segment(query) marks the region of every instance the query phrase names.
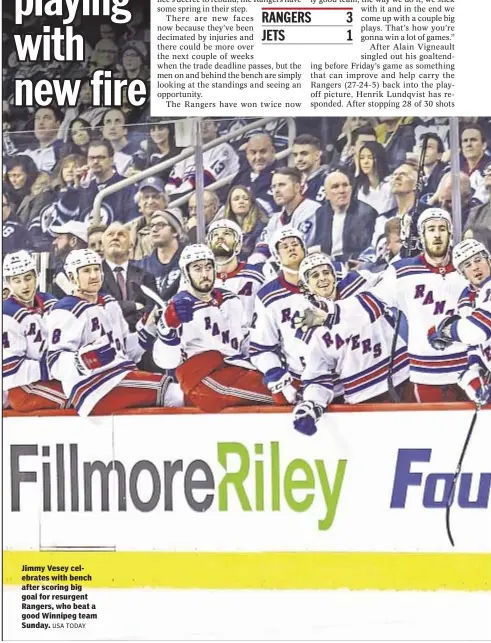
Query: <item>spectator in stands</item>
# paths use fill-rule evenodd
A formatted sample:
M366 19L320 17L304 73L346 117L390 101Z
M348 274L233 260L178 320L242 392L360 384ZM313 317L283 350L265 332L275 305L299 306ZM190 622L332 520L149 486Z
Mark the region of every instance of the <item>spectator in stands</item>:
M406 161L406 154L414 149L415 142L414 128L415 126L415 119L410 117L379 117L380 124L376 128L377 141L385 147L387 154L389 171L392 171Z
M54 272L53 287L53 293L57 298L61 298L73 291L69 280L64 271L64 267L65 259L72 250L86 248L88 238L87 227L83 222L77 221L69 221L61 225L52 226L51 231L55 236L52 243Z
M123 78L126 78L130 80L135 79L148 80L150 75L149 70L145 62L145 56L142 50L141 44L134 41L129 43L123 48L121 57L123 72Z
M121 74L121 68L117 65L118 47L114 41L108 38L103 38L97 42L92 53L92 61L95 65L95 69L98 69L111 72L115 77L119 77Z
M106 111L103 120L103 124L102 135L105 140L110 141L114 151L114 163L116 170L120 175L125 176L129 166L132 162L132 154L136 151L134 145L128 142L126 123L124 113L119 108L114 108Z
M205 229L213 220L217 214L220 206L220 202L217 194L213 191L205 189L203 195L205 223ZM193 193L190 198L188 204L188 208L189 218L186 225L186 230L189 242L191 245L197 243L197 200L196 193Z
M2 197L2 256L25 249L31 250L31 240L27 228L11 218L12 212L11 203L10 203L8 194L4 189Z
M149 128L149 137L140 143L140 148L133 157L133 162L135 167L140 170L146 169L173 157L177 156L183 149L175 146L175 127L174 123L168 123L159 118L151 118ZM168 169L161 171L158 175L166 185L173 169L171 165Z
M93 225L88 228L88 248L96 253L104 259L104 252L102 240L103 234L107 228L102 225Z
M300 171L291 167L284 167L275 169L272 179L272 191L276 206L281 209L271 216L267 225L263 231L256 246L255 251L251 259L251 264L271 255L269 245L277 230L286 225L291 226L302 233L307 248L315 244L316 232L316 214L320 206L319 202L304 198L302 194L302 184Z
M63 120L63 113L59 108L52 105L47 107L38 107L35 112L34 121L34 135L38 143L38 147L26 149L25 154L31 157L35 163L39 171L51 171L58 162L60 158L61 150L63 143L58 137L58 131Z
M358 169L356 165L357 153L361 144L368 141L376 141L377 139L375 130L372 124L376 124L376 119L368 119L356 117L350 117L345 120L340 136L337 141L336 146L338 152L333 158L333 162L343 166L354 175L357 173Z
M428 196L422 199L423 204L430 207L438 206L452 214L452 175L446 172L442 177L438 187L436 193ZM471 182L468 176L464 173L460 172L461 217L462 229L466 226L467 220L469 216L471 209L481 204L481 202L473 197L473 191L471 187Z
M151 217L150 224L152 243L154 249L152 253L138 262L139 266L147 273L154 277L158 291L161 295L180 277L179 258L184 246L181 241L183 233L183 221L181 211L176 208L169 208L163 211L157 210Z
M370 141L362 143L357 154L357 164L359 171L355 181L354 188L357 199L372 206L376 210L378 214L382 214L391 209L395 204L395 200L390 183L386 152L383 146L374 141Z
M64 118L59 131L59 136L62 140L66 139L68 130L73 121L79 118L89 123L93 130L100 125L104 114L107 110L107 107L94 107L92 93L91 78L87 78L81 84L77 105L66 109Z
M292 154L295 168L302 173L303 197L322 203L325 199L324 190L324 182L326 173L328 169L327 165L321 165L321 159L322 155L320 142L318 138L308 134L303 134L295 138L293 145Z
M401 219L398 217L392 217L386 221L385 226L384 233L387 245L387 260L390 262L400 258L400 251L402 246L401 233Z
M223 178L236 174L239 168L239 161L237 153L229 143L223 142L208 150L203 152L203 161L204 183L205 187ZM166 192L174 198L186 194L195 189L196 185L196 176L195 157L192 156L175 164L166 187ZM202 120L202 140L204 144L210 143L218 138L218 129L217 122L209 117Z
M409 213L414 206L415 202L415 194L417 179L417 170L412 164L404 163L392 172L391 180L392 192L396 201L396 206L383 214L387 219L396 216L400 218Z
M353 180L347 171L343 169L335 169L330 172L326 178L325 183L326 203L319 208L315 215L315 238L311 245L320 246L321 250L336 260L347 262L351 260L356 260L360 253L371 244L377 213L371 206L356 199L353 194Z
M474 191L475 197L483 203L489 198L484 183L483 171L491 159L486 152L487 144L484 131L478 124L470 124L462 127L460 136L461 150L461 155L460 166L462 171L469 176L471 186Z
M487 203L473 207L470 212L465 228L465 236L469 236L468 231L473 232L472 236L476 239L481 232L486 236L491 235L491 198ZM490 161L483 171L484 179L484 185L489 194L491 195L491 163ZM488 243L484 242L488 249L491 249Z
M265 212L269 216L276 211L276 207L271 188L272 175L279 166L274 156L276 152L271 137L264 134L257 134L249 139L245 148L246 154L246 161L241 166L238 172L232 181L231 186L242 185L248 188L256 202Z
M165 210L168 204L168 200L163 181L157 177L150 177L141 181L136 197L136 199L141 216L131 221L127 226L130 232L131 246L132 250L130 255L132 259L138 260L149 255L153 251L151 238L150 221L152 215L158 210Z
M75 170L75 179L73 184L68 186L67 190L61 194L57 207L60 218L65 219L71 219L76 218L90 224L94 200L99 191L118 182L123 178L114 168L113 149L111 143L102 139L95 139L90 142L88 150L87 165ZM103 201L104 209L101 213L103 225L108 225L115 220L126 222L130 221L135 215L133 196L135 191L133 187L126 187L106 197ZM81 179L88 172L88 187L81 187Z
M17 220L28 229L31 239L34 243L34 237L41 237L41 229L33 231L32 227L39 228L39 214L43 207L52 203L53 195L50 189L51 179L49 174L45 172L40 172L32 185L30 192L23 200L17 209L15 215ZM33 246L38 251L38 243Z
M223 218L232 220L239 225L243 233L243 241L239 258L242 261L247 260L252 253L257 242L263 230L268 222L268 218L257 204L251 195L249 189L244 186L237 185L229 190L226 204L224 209Z
M62 156L75 154L87 158L88 146L93 136L93 132L90 123L83 118L77 117L70 122L67 134L67 140L63 147L63 151Z
M134 332L137 322L143 315L145 311L149 312L153 307L151 300L144 295L139 286L143 284L155 291L156 290L155 279L144 271L137 262L129 260L131 245L129 229L119 222L113 222L104 232L102 236L103 256L102 268L104 277L103 289L117 300L120 306L124 317L130 328L130 332Z
M426 194L432 194L436 192L442 176L448 169L448 164L442 161L442 157L445 151L445 148L442 140L437 134L431 133L421 135L419 145L412 154L408 154L408 159L412 159L419 164L420 150L426 139L428 141L424 161L424 174L422 196Z
M30 195L32 186L37 178L39 173L34 162L29 156L23 155L15 155L17 156L8 157L4 160L6 170L5 177L4 190L8 193L10 206L12 210L12 215L16 215L17 210L21 207L23 200Z

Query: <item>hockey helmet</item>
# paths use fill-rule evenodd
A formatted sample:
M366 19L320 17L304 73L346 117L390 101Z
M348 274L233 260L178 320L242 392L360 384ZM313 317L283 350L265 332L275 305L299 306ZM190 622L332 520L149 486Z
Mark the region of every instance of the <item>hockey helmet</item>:
M183 280L186 285L191 285L189 277L189 271L188 269L189 265L197 261L203 260L207 260L211 261L215 271L216 269L215 258L210 248L203 244L192 244L185 247L179 259L179 266L181 270Z
M465 239L459 243L453 248L452 255L452 262L457 271L463 276L463 271L461 267L464 262L477 255L487 259L491 266L491 254L482 243L475 239Z
M281 266L281 261L277 247L280 242L288 238L297 238L300 242L306 254L306 248L304 236L301 231L290 225L279 227L274 233L269 244L269 249L274 261Z
M34 257L24 250L23 250L6 255L3 262L3 277L6 278L21 275L33 270L37 279L37 272L36 263Z
M224 218L216 220L209 225L206 240L208 245L211 246L211 242L213 234L217 229L224 228L230 230L235 234L236 240L234 250L234 256L238 256L242 248L243 238L243 234L242 230L239 225L235 222L229 219L222 219Z
M77 285L79 284L78 277L78 270L83 267L93 265L97 265L101 268L102 262L101 257L93 251L87 248L83 249L77 249L70 252L67 257L64 264L64 269L69 278Z

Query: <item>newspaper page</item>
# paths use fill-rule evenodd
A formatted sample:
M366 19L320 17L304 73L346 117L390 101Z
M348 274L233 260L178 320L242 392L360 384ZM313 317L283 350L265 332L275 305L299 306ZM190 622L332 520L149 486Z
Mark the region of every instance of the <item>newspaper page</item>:
M3 6L2 361L3 571L2 638L6 640L481 640L490 638L491 496L491 120L483 60L491 7L483 0L16 0Z

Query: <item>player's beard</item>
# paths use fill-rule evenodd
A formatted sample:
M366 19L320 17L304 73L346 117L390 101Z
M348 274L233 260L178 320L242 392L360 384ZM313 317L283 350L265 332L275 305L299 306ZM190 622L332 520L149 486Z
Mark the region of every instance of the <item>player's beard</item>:
M442 259L447 255L448 251L449 243L444 241L442 244L435 247L432 243L427 249L426 252L431 259Z
M212 250L214 255L218 260L220 258L225 259L229 259L233 257L234 253L234 249L229 247L224 243L217 243L212 246Z
M209 294L213 290L214 284L214 280L213 280L209 282L205 282L206 284L207 285L202 285L196 284L196 283L190 276L190 282L193 289L197 292L201 294ZM201 283L203 284L204 279Z

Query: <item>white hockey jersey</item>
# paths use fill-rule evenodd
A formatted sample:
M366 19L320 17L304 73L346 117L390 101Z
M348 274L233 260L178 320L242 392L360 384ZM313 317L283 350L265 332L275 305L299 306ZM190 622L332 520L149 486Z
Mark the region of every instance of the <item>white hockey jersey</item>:
M360 325L359 320L348 317L342 323L335 324L328 330L324 328L312 328L302 336L308 347L305 370L302 375L304 401L313 401L325 408L338 393L333 389L338 380L343 389L346 403L353 404L364 402L384 393L388 390L388 377L394 331L394 319L387 313L370 324ZM406 346L402 339L398 338L392 371L393 375L393 385L398 386L409 378L409 361ZM367 280L356 273L350 273L338 286L338 299L343 300L367 287Z
M259 290L264 284L266 280L263 270L264 264L246 264L246 262L240 262L235 271L228 273L221 273L218 266L215 287L229 290L238 296L242 303L246 315L247 325L249 328L252 323L254 312L256 296Z
M239 158L235 150L230 144L225 142L207 151L203 152L204 183L205 187L224 177L237 174L239 167ZM170 195L175 195L188 192L195 189L196 185L196 175L195 158L194 155L186 159L177 163L171 173L166 188L166 192Z
M441 352L432 348L428 341L427 334L430 328L438 325L444 317L457 313L459 297L467 282L454 268L451 264L441 268L436 268L427 263L423 255L399 261L389 266L382 279L370 292L385 303L390 308L398 308L405 314L408 324L408 349L410 364L410 382L437 386L456 383L460 372L465 369L467 360L467 347L457 342Z
M301 335L297 334L294 325L294 319L302 314L311 305L307 298L301 293L300 288L287 282L281 272L277 279L269 282L260 289L256 301L256 317L253 324L250 337L250 355L252 363L264 374L271 369L277 367L286 368L294 378L299 379L304 369L307 346L302 340Z
M311 246L315 237L316 219L315 215L321 204L315 201L308 199L303 199L290 216L285 210L272 215L267 225L263 230L256 245L254 252L260 253L267 257L270 257L269 244L276 230L286 225L290 225L302 232L304 236L307 248Z
M247 327L244 309L239 297L227 290L216 287L213 291L213 299L209 302L204 302L186 291L194 299L193 314L193 319L183 324L177 329L167 329L165 333L158 332L153 351L153 357L156 364L164 369L174 369L187 360L197 355L211 351L219 351L229 363L243 366L242 342L247 335Z
M464 316L461 314L462 319L457 322L456 327L456 335L463 343L472 348L469 353L468 365L470 366L473 362L477 362L483 365L491 374L491 277L489 277L480 287L476 296L472 298L472 309L468 310L468 314ZM461 294L465 296L469 289L467 289Z
M122 380L141 358L145 350L141 345L138 333L130 333L118 303L111 295L99 296L97 303L92 303L75 296L67 296L56 303L47 319L49 335L48 340L48 365L54 378L60 380L65 394L81 416L89 415L94 406ZM96 369L89 375L81 375L77 369L75 355L79 349L104 339L106 336L116 351L115 359L109 364Z
M31 308L20 303L13 297L7 298L3 303L3 331L2 335L3 351L3 390L7 391L18 386L23 386L41 380L41 359L47 348L47 328L46 321L47 315L57 301L51 294L39 292L35 295L35 305Z

